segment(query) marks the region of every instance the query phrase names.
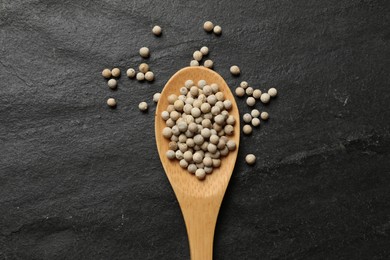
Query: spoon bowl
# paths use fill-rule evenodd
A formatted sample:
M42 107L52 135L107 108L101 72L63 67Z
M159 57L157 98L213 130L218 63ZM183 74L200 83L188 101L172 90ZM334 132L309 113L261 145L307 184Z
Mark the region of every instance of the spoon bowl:
M219 209L225 192L233 171L238 152L240 131L240 121L238 108L233 95L223 78L219 74L212 70L200 66L198 67L187 67L180 70L172 76L163 89L160 99L157 105L155 117L155 135L159 156L166 174L178 200L185 221L190 247L191 260L205 260L212 259L212 253L214 232ZM207 175L204 180L198 180L195 175L180 167L178 160L170 160L165 156L168 149L169 140L163 137L162 130L166 125L160 114L166 109L169 104L167 99L169 95L174 94L179 95L179 89L184 86L185 81L191 79L195 84L200 80L205 80L208 84L217 83L221 92L223 92L225 99L232 101L232 108L229 112L236 120L234 127L234 136L228 137L236 142L236 149L232 151L225 157L221 158L221 166L214 169L212 173Z

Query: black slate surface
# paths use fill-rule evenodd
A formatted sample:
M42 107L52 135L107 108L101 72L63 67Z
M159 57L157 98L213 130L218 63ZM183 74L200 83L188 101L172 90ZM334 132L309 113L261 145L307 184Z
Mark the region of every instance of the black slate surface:
M21 1L1 0L0 6L0 259L189 259L189 252L184 223L178 205L159 161L154 141L154 107L151 98L178 69L188 65L193 51L204 45L209 46L216 69L233 88L243 79L262 90L276 85L280 94L269 106L256 106L270 113L271 119L254 132L252 137L242 136L238 161L221 209L216 230L214 249L214 259L390 259L390 111L389 107L390 91L390 10L388 1L353 0L331 1L160 1ZM110 91L100 73L103 68L118 66L123 71L142 62L137 49L148 45L152 54L148 62L157 77L153 84L141 83L120 77L118 91ZM209 19L222 26L224 34L220 37L204 33L201 23ZM254 167L247 167L243 158L249 152L257 154L258 160ZM227 68L234 64L240 65L242 73L239 78L232 78ZM151 108L147 114L140 113L137 108L139 101L147 100ZM163 37L157 38L150 33L155 23L163 27ZM104 102L111 96L118 100L117 110L108 109ZM243 100L238 100L242 114L248 110Z

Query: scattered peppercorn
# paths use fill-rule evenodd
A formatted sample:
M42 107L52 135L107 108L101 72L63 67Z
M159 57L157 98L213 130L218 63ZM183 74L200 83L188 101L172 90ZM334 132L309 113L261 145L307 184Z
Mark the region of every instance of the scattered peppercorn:
M266 112L262 112L260 116L262 120L268 120L269 118L269 114Z
M222 33L222 28L218 25L216 25L213 29L214 34L219 35Z
M276 97L277 93L277 90L274 88L270 88L268 91L268 93L270 96L271 97Z
M148 106L146 102L143 102L139 103L139 107L138 105L139 110L144 111L146 111L148 108Z
M157 36L160 36L162 32L162 28L160 26L156 25L155 25L152 30L152 33Z
M154 73L151 71L149 71L145 73L144 77L148 82L149 80L149 82L154 80Z
M191 59L190 66L199 66L199 62L196 60L192 60Z
M115 107L117 104L115 99L113 98L108 98L107 101L107 105L111 107Z
M149 48L145 47L141 47L143 48L140 48L139 52L140 56L144 58L147 58L151 55L150 54Z
M136 79L139 81L143 81L145 78L145 74L141 72L138 72L136 75Z
M265 104L269 102L270 100L270 95L267 93L263 93L260 98L261 102Z
M110 79L110 81L109 79L107 83L109 87L109 88L114 89L117 87L117 81L114 79Z
M256 156L253 154L248 154L247 156L246 154L245 160L248 165L253 165L256 161Z
M119 77L120 75L120 69L119 68L116 68L112 69L111 73L113 77Z
M112 75L111 70L106 68L106 70L105 68L102 72L102 76L107 79L111 77Z
M211 32L213 30L214 26L212 22L210 21L206 21L203 26L204 30L207 32Z
M134 78L136 76L136 72L133 68L129 68L126 72L127 76L130 78Z
M232 75L236 76L240 74L240 70L238 66L234 65L230 67L230 71Z
M204 67L212 69L213 67L213 61L211 60L207 60L205 61L204 62Z
M145 74L146 73L149 71L149 65L145 63L141 63L139 66L139 71Z

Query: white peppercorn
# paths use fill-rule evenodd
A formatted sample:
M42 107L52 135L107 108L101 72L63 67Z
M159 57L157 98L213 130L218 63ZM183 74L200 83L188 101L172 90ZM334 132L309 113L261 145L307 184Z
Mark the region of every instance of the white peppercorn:
M162 32L162 28L160 26L156 25L155 25L152 30L152 33L157 36L160 36Z
M136 79L139 81L143 81L145 78L145 77L144 73L140 72L139 71L136 75Z
M195 173L196 177L200 180L203 180L205 178L206 174L204 170L205 169L197 169Z
M144 111L146 111L148 108L148 106L146 102L140 102L138 106L139 110Z
M169 127L173 127L175 124L175 122L170 118L166 120L166 125Z
M111 77L112 75L111 70L107 68L102 71L102 76L107 79Z
M113 77L119 77L121 73L119 68L115 68L113 69L112 69L111 73Z
M268 120L269 118L269 114L266 112L262 112L260 116L262 120Z
M169 139L172 135L172 129L169 127L165 127L162 132L162 134L164 137Z
M158 102L161 96L161 94L159 93L155 93L153 96L153 100L156 104Z
M197 168L195 164L189 164L187 168L187 171L193 174L196 172Z
M248 97L246 101L247 105L252 107L253 106L255 105L256 101L253 97Z
M168 150L166 153L167 158L171 160L176 158L176 155L174 151L172 150Z
M139 71L145 74L145 73L149 71L149 65L146 63L141 63L139 66Z
M175 155L176 159L180 160L183 159L183 152L181 150L177 150L175 153Z
M174 103L174 107L176 111L181 112L183 111L184 103L183 101L178 99L178 101L177 99Z
M183 157L187 162L191 162L193 158L193 153L190 151L185 151L183 155Z
M222 28L218 25L216 25L213 29L214 34L219 35L222 33Z
M243 80L240 84L240 88L241 86L244 90L245 89L249 86L248 82L244 81Z
M235 123L235 118L231 115L226 119L226 122L228 125L232 125L232 127Z
M236 144L233 140L229 140L226 145L226 147L230 150L228 151L232 151L236 149Z
M202 112L203 113L207 113L211 111L211 105L208 103L202 103L200 107L200 109Z
M211 95L207 97L207 103L208 103L213 106L214 105L216 104L217 100L216 96L215 95Z
M260 119L258 118L253 118L251 121L252 126L256 127L260 125Z
M203 168L206 174L211 174L213 170L212 164L211 166L207 167L209 166L206 166Z
M225 120L224 116L219 114L220 115L215 116L214 119L214 120L217 124L222 126L225 122Z
M256 161L256 156L253 154L248 154L247 156L246 154L245 160L248 165L253 165Z
M256 109L253 109L251 112L251 116L254 118L256 118L260 116L260 111Z
M179 136L180 132L177 125L174 125L171 129L173 135Z
M252 96L252 95L254 91L255 90L251 87L247 87L245 90L245 92L248 96Z
M195 118L196 118L200 117L201 113L201 110L197 107L193 107L191 110L191 115Z
M261 90L257 89L256 88L253 92L253 94L252 94L255 99L260 99L262 93Z
M191 148L195 146L194 140L192 138L187 138L186 142L187 146ZM187 135L188 129L185 134L187 137L189 137L188 133ZM190 133L192 133L191 131Z
M136 75L136 71L132 68L130 68L126 71L127 77L132 78L134 78Z
M224 128L224 130L225 134L230 135L232 135L234 130L233 126L231 125L226 125Z
M208 47L207 46L203 46L200 50L200 51L204 57L205 56L208 55L209 51Z
M220 155L223 156L227 156L229 152L229 150L226 146L221 150L220 151Z
M243 126L243 133L247 135L251 134L252 132L252 127L249 125L247 124Z
M200 89L204 89L202 88L207 84L205 80L199 80L198 82L198 86Z
M196 134L198 135L195 135L193 139L195 144L198 145L202 145L204 141L204 139L200 134Z
M243 121L246 123L250 123L252 119L252 117L249 113L245 113L243 116Z
M276 88L271 88L268 90L268 94L271 96L269 97L276 97L277 93L277 92Z
M205 128L212 128L212 123L210 119L203 119L201 124L203 124L201 125Z
M235 92L238 97L243 97L245 93L245 90L241 87L237 87L235 90Z
M193 97L197 97L198 96L199 90L196 86L192 86L190 89L190 93Z
M230 71L232 75L236 76L240 74L240 70L238 66L236 65L234 65L230 67Z
M113 108L114 107L117 105L116 100L113 98L108 98L107 101L107 105Z
M206 96L208 96L212 94L213 94L212 89L210 85L205 85L203 88L203 93L205 100L204 98L204 103L206 100Z
M178 149L178 146L176 141L172 141L170 142L169 142L168 146L170 150L174 150L174 151Z
M193 59L199 62L201 59L202 61L203 56L201 52L199 51L195 51L193 54Z
M179 163L180 166L185 169L188 167L188 162L186 160L182 159L181 159Z
M117 81L114 79L109 79L107 83L109 88L114 89L117 87Z
M139 52L140 56L144 58L148 58L150 54L149 48L145 47L141 47L143 48L140 48Z
M180 118L181 114L175 110L171 112L170 113L170 118L174 121L178 120Z
M210 85L213 93L215 94L216 93L219 91L219 85L215 83L214 83Z
M207 60L205 60L203 66L204 64L204 67L211 69L213 68L213 61L209 59Z
M194 86L194 82L191 80L186 80L184 85L185 85L186 88L189 89L193 86Z
M151 71L149 71L145 73L145 79L150 82L151 81L155 80L154 79L154 73Z
M201 134L203 138L207 139L211 136L211 132L209 128L204 128L201 130Z
M180 132L186 132L186 131L188 128L188 126L186 122L179 122L177 125L179 129ZM185 139L183 140L185 141L180 140L180 137L179 140L180 142L184 142L187 140ZM183 136L185 137L185 135Z
M220 167L221 163L221 160L219 159L212 159L212 165L215 169L216 168Z
M224 106L226 110L230 110L232 107L232 102L229 100L227 99L223 101Z
M269 102L270 100L270 95L267 93L263 93L260 98L261 102L265 104Z
M192 60L191 59L190 66L199 66L199 62L196 60Z
M171 112L175 110L173 104L169 105L168 105L166 110L170 113ZM169 101L169 98L168 99Z
M198 151L194 153L193 156L193 161L196 163L201 163L203 160L203 156L201 152L199 151Z
M178 99L177 95L173 94L170 94L167 99L169 104L173 105L176 100Z
M203 26L204 30L207 32L211 32L213 30L214 26L212 22L210 21L206 21Z

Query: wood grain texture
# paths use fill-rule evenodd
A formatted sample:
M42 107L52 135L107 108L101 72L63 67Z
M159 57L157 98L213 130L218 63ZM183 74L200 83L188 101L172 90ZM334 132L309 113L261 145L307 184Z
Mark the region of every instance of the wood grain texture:
M178 200L185 220L189 241L192 260L207 260L212 259L212 254L214 231L220 206L234 168L239 148L240 132L240 120L238 108L233 95L223 78L218 74L212 70L202 67L187 67L180 70L172 76L163 89L161 96L156 109L155 118L155 132L156 142L161 162ZM213 170L212 174L207 175L205 180L200 181L195 176L179 166L179 160L169 160L166 155L168 148L169 140L162 136L162 130L166 126L165 122L161 117L161 113L166 109L169 104L167 98L171 94L179 95L179 89L184 86L184 82L189 79L196 83L200 80L205 80L207 84L218 83L220 90L224 95L225 99L232 101L232 108L229 112L236 120L234 127L234 135L229 138L236 142L237 148L222 159L220 167Z

